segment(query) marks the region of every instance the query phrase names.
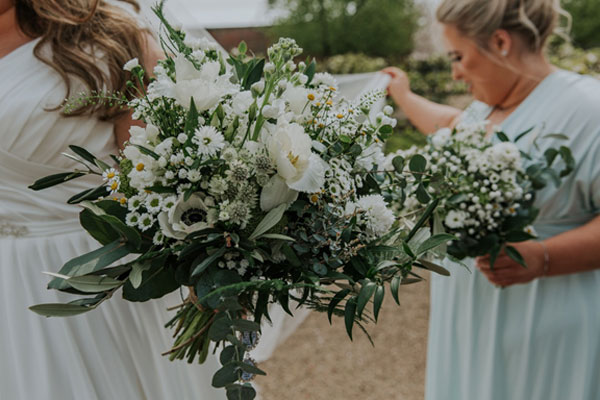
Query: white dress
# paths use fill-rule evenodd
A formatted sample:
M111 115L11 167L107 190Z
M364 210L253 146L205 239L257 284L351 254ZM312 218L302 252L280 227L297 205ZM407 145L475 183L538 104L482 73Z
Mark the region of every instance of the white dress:
M147 400L216 400L225 398L225 391L211 387L212 376L220 366L212 356L204 365L190 365L183 361L171 362L159 353L170 349L171 333L163 327L171 315L165 309L178 303L180 295L174 294L160 300L143 303L128 303L117 295L90 313L76 317L46 319L28 310L29 306L39 303L70 301L74 297L46 289L48 278L41 271L57 271L67 260L98 248L98 244L78 226L78 207L66 205L67 198L91 186L84 181L63 185L40 192L33 192L26 187L40 177L72 169L75 163L60 154L71 144L80 145L102 158L116 152L113 125L93 118L63 118L57 113L43 110L59 104L66 94L61 77L49 67L35 58L32 53L37 40L22 46L0 60L0 393L0 400L43 400Z
M426 400L596 400L600 398L600 270L537 279L530 283L501 289L495 287L469 262L471 271L446 262L452 277L431 276L431 307L428 348ZM551 185L538 194L536 201L540 214L534 226L540 239L546 239L585 224L600 215L600 81L558 69L547 77L501 125L502 130L511 138L530 128L535 127L531 134L517 142L522 151L541 154L549 147L570 146L576 161L575 171L564 180L558 189ZM540 136L551 133L562 133L570 138L566 141L548 139L539 141L540 150L531 145L530 137L536 133ZM489 113L489 108L482 113L483 120Z

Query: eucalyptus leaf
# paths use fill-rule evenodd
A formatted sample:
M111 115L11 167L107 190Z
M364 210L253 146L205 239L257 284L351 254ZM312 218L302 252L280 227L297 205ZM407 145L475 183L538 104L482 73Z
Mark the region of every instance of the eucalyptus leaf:
M40 304L29 307L30 310L40 315L48 317L65 317L77 315L85 313L90 311L94 308L84 306L71 304L53 303L47 303L45 304Z
M284 203L269 211L265 217L261 221L257 226L253 232L249 237L249 240L253 240L257 239L261 235L265 233L275 226L281 220L288 205Z

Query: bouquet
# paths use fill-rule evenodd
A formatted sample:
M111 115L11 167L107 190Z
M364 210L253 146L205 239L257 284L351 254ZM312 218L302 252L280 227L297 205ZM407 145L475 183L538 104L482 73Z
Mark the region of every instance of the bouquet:
M256 374L264 374L248 354L257 342L263 318L269 319L269 304L276 303L291 315L290 302L344 318L350 339L354 326L377 319L387 284L397 302L399 285L417 280L413 266L447 272L424 259L427 253L453 237L447 234L431 236L424 226L436 206L429 201L417 220L405 221L389 207L396 193L408 184L406 174L385 170L382 143L390 134L395 121L382 112L370 119L371 106L385 95L378 92L368 93L355 102L339 97L333 77L315 73L315 63L294 62L302 51L292 39L281 39L268 50L268 60L248 56L245 43L239 45L239 55L225 60L210 42L191 39L164 20L161 3L155 10L165 27L161 42L168 57L160 61L147 88L144 84L145 72L135 59L124 65L133 78L128 86L138 95L128 103L120 94L105 97L134 109L134 118L144 122L145 127L131 127L131 139L112 161L100 160L81 147L71 146L71 157L84 168L40 179L31 188L39 190L89 174L100 176L102 183L68 200L81 205L80 224L104 247L67 262L49 284L49 288L86 296L65 304L34 305L31 310L46 316L67 316L92 311L120 289L126 301L148 301L175 291L186 293L168 325L176 333L173 348L166 353L172 359L203 362L212 348L218 351L222 368L215 373L212 384L226 389L228 398L253 399L256 393L249 382Z
M430 137L425 148L413 147L390 156L401 160L408 159L419 172L409 184L408 193L414 195L403 202L403 215L407 216L421 208L418 199L426 203L433 196L440 202L433 220L435 232L447 232L455 236L446 249L449 256L457 260L489 254L492 266L499 253L503 250L515 261L525 266L524 260L515 248L508 244L534 239L535 233L531 225L535 220L539 211L534 204L536 192L545 188L550 181L559 186L562 178L570 174L574 167L574 160L568 147L549 148L538 158L520 151L515 143L530 133L534 134L531 129L518 135L513 142L501 131L494 132L498 139L495 144L486 137L487 120L480 123L459 123L455 129L442 129ZM550 134L533 140L534 150L539 150L538 140L551 138L565 140L566 136L559 134ZM559 164L558 159L562 159L562 167L559 172L554 166Z

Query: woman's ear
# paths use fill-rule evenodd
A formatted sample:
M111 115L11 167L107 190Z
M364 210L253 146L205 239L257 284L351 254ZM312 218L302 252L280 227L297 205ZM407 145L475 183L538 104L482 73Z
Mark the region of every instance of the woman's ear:
M511 35L506 30L502 29L497 29L492 35L490 42L490 49L493 53L498 55L503 58L508 56L513 48L513 41Z

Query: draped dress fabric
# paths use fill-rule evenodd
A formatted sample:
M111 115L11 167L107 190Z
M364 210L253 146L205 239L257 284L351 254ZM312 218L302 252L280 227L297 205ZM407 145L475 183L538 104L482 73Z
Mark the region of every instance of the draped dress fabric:
M33 56L32 52L37 40L22 46L0 60L0 400L46 399L51 400L112 400L173 399L216 400L225 398L224 391L211 388L211 378L220 365L212 355L204 365L190 365L183 361L171 362L159 353L169 349L172 343L171 333L162 326L171 318L166 307L180 304L180 294L173 294L162 299L145 303L130 303L122 300L118 294L95 310L76 317L46 319L28 310L29 306L40 303L69 301L74 297L45 289L48 279L41 271L57 271L68 260L98 248L99 244L78 226L78 207L64 204L69 197L91 186L90 180L76 181L40 192L33 192L26 187L40 177L73 169L77 164L60 154L71 144L82 146L105 160L117 151L112 124L87 117L64 118L58 112L44 110L60 103L65 95L64 83L56 72Z
M538 279L528 284L511 286L503 289L495 288L474 266L473 260L468 260L469 269L447 262L452 277L431 276L431 304L426 389L426 400L597 400L600 395L600 270ZM534 226L540 239L545 239L585 224L600 214L600 81L559 69L544 79L528 97L501 125L501 130L514 139L520 133L533 127L533 131L517 143L522 150L540 155L549 147L570 146L576 161L575 172L565 179L557 190L552 184L537 195L536 204L542 210ZM566 141L540 138L549 133L562 133L570 138ZM533 137L538 137L539 151L533 144ZM481 116L484 120L492 109L488 109Z

